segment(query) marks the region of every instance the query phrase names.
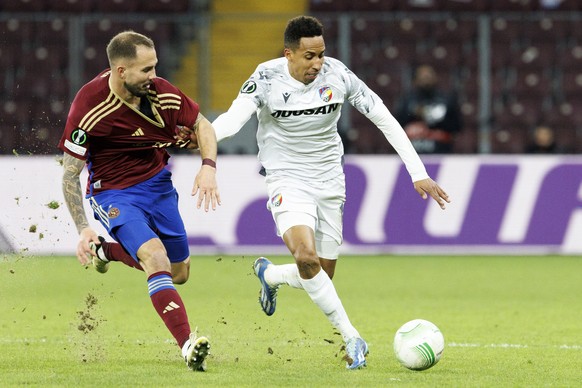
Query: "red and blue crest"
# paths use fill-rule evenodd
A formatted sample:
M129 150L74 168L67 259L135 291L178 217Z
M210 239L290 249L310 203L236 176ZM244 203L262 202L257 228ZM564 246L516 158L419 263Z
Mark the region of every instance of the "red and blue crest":
M271 206L276 207L280 206L282 202L283 199L281 194L277 194L273 196L270 201L271 202Z
M331 88L327 86L326 86L319 88L319 94L321 99L325 102L329 102L332 98L333 96Z

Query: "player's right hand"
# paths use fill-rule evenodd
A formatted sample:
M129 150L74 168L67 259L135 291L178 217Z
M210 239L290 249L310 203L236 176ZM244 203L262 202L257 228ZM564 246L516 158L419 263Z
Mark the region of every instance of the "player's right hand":
M89 244L91 242L95 243L98 245L100 244L100 240L98 238L98 234L91 227L87 227L82 229L80 233L80 238L77 247L76 255L78 260L82 265L87 266L91 264L91 250Z

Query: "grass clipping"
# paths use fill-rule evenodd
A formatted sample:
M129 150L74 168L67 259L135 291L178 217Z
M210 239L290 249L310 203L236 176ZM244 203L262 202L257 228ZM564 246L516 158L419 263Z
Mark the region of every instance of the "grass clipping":
M83 310L77 311L77 319L75 341L77 346L75 346L79 351L79 358L81 362L86 363L104 359L104 354L99 335L98 329L103 321L98 312L98 299L90 293L85 298L85 305Z

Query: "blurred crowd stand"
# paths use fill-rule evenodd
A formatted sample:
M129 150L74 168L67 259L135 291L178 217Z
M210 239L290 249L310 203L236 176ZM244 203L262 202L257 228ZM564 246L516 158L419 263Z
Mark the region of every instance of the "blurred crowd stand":
M439 89L456 96L463 127L454 138L451 153L526 153L533 129L542 124L552 127L559 150L581 152L582 148L582 0L309 0L310 12L324 22L327 54L343 61L379 95L395 115L399 99L412 90L414 69L421 64L429 64L437 72ZM0 2L0 86L3 96L0 106L0 153L28 153L53 154L62 130L73 92L108 65L102 52L113 33L130 28L153 37L160 52L159 74L170 79L180 63L184 42L197 38L193 24L203 20L205 26L211 22L208 0L13 0ZM340 125L348 153L382 153L391 152L381 132L356 110L350 110L343 116ZM217 67L221 63L206 63L208 70ZM241 85L232 85L234 91Z

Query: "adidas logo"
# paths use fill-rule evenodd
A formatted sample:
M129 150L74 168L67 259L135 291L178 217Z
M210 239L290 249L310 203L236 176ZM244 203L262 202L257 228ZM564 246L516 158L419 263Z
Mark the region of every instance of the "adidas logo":
M143 136L144 134L143 130L140 128L139 128L130 136Z
M166 313L174 310L180 308L180 306L174 302L172 301L164 308L163 313L164 314Z

